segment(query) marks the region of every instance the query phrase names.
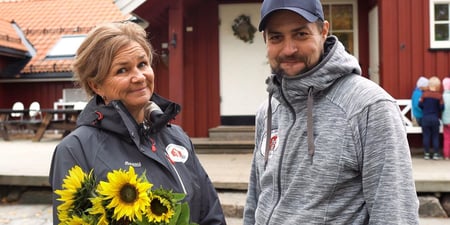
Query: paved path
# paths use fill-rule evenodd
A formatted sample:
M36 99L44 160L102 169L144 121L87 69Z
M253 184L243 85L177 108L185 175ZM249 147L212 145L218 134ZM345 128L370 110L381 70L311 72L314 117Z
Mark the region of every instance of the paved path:
M52 154L59 139L44 139L40 142L32 142L29 140L16 140L8 142L0 140L0 184L21 185L48 185L48 175ZM198 156L211 178L216 187L220 189L231 189L246 190L247 186L251 163L251 154L198 154ZM444 160L426 160L417 157L413 157L413 173L416 183L417 192L450 192L450 161Z
M52 210L51 205L46 204L32 205L0 205L0 225L52 225ZM226 218L228 225L242 225L242 219L234 218Z
M48 186L48 175L52 156L54 149L58 142L52 139L48 140L44 140L41 142L33 142L26 140L17 140L9 142L0 141L0 184L19 185L23 185ZM251 160L251 154L199 154L198 156L211 178L218 188L229 188L242 190L246 190L249 175Z
M40 142L32 142L29 140L16 140L8 142L0 140L0 185L19 185L48 186L48 173L50 166L51 158L54 148L60 139L44 139ZM198 154L200 160L211 178L214 185L220 189L234 189L245 191L247 186L248 178L250 170L251 158L251 154ZM450 161L441 161L425 160L414 157L413 162L414 176L418 191L429 191L438 192L443 191L450 192ZM51 206L48 204L28 205L22 204L5 204L0 203L0 225L51 225ZM235 197L232 194L219 192L219 196L221 199L222 203L228 204L243 205L243 201L242 194ZM421 225L439 225L450 224L450 219L425 218L421 218ZM235 218L227 218L228 224L233 225L242 224L242 220Z
M42 204L44 205L0 205L0 225L52 225L52 210L50 205ZM446 225L450 224L448 219L422 218L420 218L420 225ZM234 218L226 218L228 225L242 225L242 219Z

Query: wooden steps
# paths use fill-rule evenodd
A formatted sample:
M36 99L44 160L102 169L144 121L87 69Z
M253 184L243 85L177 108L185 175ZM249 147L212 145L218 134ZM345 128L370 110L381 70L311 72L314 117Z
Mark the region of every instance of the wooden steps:
M255 126L219 126L218 127L209 129L209 137L205 138L191 138L195 148L196 152L202 154L208 154L215 153L219 154L228 153L233 154L248 153L252 153L254 148L254 138Z

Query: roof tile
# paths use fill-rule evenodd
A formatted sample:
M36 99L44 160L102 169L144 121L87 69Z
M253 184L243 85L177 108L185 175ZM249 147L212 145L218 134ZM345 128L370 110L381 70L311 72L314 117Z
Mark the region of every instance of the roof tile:
M23 44L21 39L17 32L14 29L12 24L10 21L4 20L0 18L0 46L12 49L17 50L24 53L28 51L24 44Z
M27 38L36 50L36 54L21 72L26 73L59 72L66 72L71 71L70 67L73 60L67 60L45 59L46 55L63 35L78 34L85 34L99 23L109 22L125 20L127 16L122 14L119 9L112 0L14 0L0 0L0 7L1 17L8 21L15 21L23 31ZM0 30L3 31L4 22L0 22ZM5 46L7 45L0 41L0 46Z

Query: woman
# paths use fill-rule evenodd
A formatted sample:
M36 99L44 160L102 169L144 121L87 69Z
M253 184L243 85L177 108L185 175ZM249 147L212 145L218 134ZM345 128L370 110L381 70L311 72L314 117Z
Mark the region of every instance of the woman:
M153 58L153 50L147 39L145 30L138 25L130 22L106 24L92 30L79 48L73 67L74 74L83 89L92 97L86 107L79 116L77 129L63 139L54 152L50 173L50 182L53 190L60 190L69 170L76 165L87 171L92 170L98 181L108 180L106 174L112 170L127 169L132 166L137 174L144 173L155 189L161 187L177 193L186 193L185 201L189 203L191 221L200 224L225 224L222 209L216 192L195 154L193 146L189 138L180 127L169 123L180 112L180 106L154 94L154 75L151 65ZM57 200L58 196L53 196L54 224L58 224L57 207L61 202Z

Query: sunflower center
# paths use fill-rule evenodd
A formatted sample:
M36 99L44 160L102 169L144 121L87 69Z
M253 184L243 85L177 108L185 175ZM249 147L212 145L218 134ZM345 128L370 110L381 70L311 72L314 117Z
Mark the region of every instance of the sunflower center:
M117 225L127 225L131 224L131 221L128 220L124 218L122 218L118 221L114 221L117 222L113 224Z
M136 189L135 186L128 184L126 184L121 188L120 193L120 197L122 201L127 203L131 203L135 201L136 201L137 194L138 194Z
M168 209L165 205L163 205L159 199L156 198L151 201L150 205L152 213L158 216L161 216L163 213L167 213Z

